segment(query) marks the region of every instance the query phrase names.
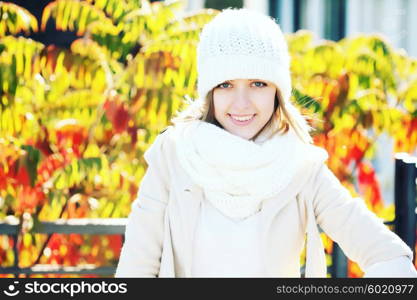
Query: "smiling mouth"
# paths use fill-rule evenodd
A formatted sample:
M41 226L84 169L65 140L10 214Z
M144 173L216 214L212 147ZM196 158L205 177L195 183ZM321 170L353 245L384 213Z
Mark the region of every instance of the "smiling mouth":
M254 118L256 115L256 114L241 116L234 115L228 114L228 115L231 119L234 124L239 125L246 125L250 123Z

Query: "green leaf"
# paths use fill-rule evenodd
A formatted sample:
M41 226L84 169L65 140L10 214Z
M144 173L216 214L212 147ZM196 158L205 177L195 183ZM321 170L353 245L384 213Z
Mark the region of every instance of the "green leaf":
M32 188L34 186L37 178L37 168L39 161L40 157L40 153L38 149L35 148L30 145L22 145L21 148L28 152L27 153L25 161L25 166L29 174Z
M314 113L315 113L321 110L321 106L319 102L318 102L313 98L307 95L302 94L299 90L295 89L294 88L293 92L296 102L299 106L308 108L312 108Z

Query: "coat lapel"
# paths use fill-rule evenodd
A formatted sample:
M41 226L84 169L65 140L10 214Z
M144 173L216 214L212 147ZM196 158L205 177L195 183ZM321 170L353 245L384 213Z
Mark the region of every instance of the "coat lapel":
M198 221L200 216L201 208L201 202L204 196L202 188L195 184L191 183L184 186L182 191L183 197L182 202L184 210L182 210L183 214L182 216L184 227L186 239L186 244L184 248L187 252L185 258L186 256L185 275L187 277L191 277L192 264L193 260L194 239L195 235L195 231L198 225Z
M325 255L324 248L317 225L313 205L311 199L304 199L307 203L307 234L306 257L306 264L305 277L312 277L327 278L327 267Z
M173 255L172 240L170 227L169 216L169 210L166 210L164 221L164 239L162 251L161 262L160 269L158 277L176 277L175 270L175 264Z
M301 175L304 170L299 170L296 176L297 180L292 180L290 184L276 196L263 202L262 208L261 227L261 242L264 260L264 265L265 271L268 276L274 276L276 270L276 266L274 266L269 263L271 261L271 255L277 255L274 251L268 247L268 239L280 238L278 236L274 236L275 232L270 231L274 229L271 226L273 219L292 201L297 201L297 196L304 185L306 181L306 177Z

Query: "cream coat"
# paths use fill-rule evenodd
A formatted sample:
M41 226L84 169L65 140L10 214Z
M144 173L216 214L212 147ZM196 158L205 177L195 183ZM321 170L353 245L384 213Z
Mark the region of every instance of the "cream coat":
M266 277L300 277L300 256L307 238L306 277L326 277L326 267L323 246L321 242L317 225L331 238L338 243L349 258L358 263L362 270L375 263L406 255L412 259L413 254L410 248L396 235L387 228L364 204L362 199L352 197L328 168L321 157L306 153L305 163L293 180L279 195L264 202L260 212L263 236L261 245L264 273ZM198 222L201 201L204 195L202 189L193 182L178 163L174 145L175 141L170 128L159 135L145 154L148 167L140 186L137 199L133 202L126 229L125 239L115 277L192 277L191 268L193 257L193 234Z

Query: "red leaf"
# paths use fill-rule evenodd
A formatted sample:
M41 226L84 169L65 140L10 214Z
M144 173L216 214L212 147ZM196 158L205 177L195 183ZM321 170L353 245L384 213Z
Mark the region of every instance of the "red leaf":
M123 105L119 106L115 112L113 123L115 130L118 133L125 131L127 128L129 120L129 114L127 110Z
M88 136L88 132L86 128L82 125L78 124L78 121L74 119L68 119L60 122L56 125L56 132L55 132L57 139L57 146L62 154L68 151L65 149L71 148L74 153L75 153L77 157L81 157L81 148L87 140Z
M28 186L30 185L30 177L28 172L25 167L21 166L20 166L17 173L14 177L16 181L19 185Z
M18 190L17 198L18 202L18 206L17 211L21 213L26 212L33 213L36 207L43 204L46 198L45 194L43 193L41 189L37 187L33 188L29 186L21 186Z

